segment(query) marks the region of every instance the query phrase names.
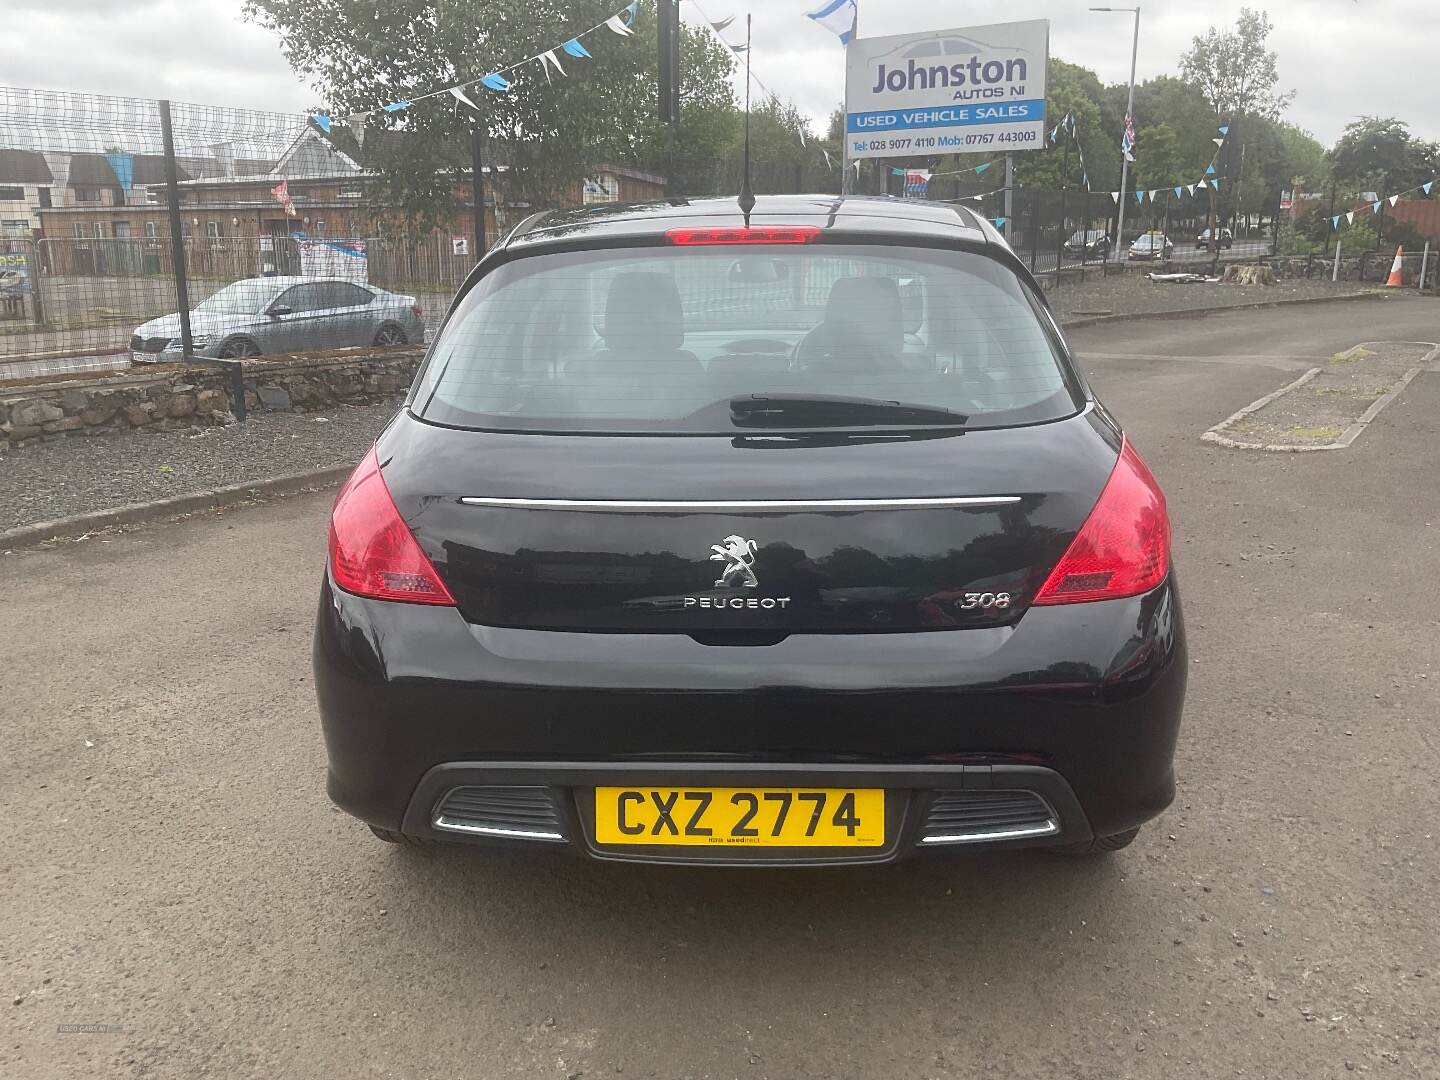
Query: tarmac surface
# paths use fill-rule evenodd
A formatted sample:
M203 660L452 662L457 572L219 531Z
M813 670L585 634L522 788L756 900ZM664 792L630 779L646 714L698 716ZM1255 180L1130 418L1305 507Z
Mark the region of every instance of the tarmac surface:
M1231 450L1200 441L1203 430L1334 353L1365 340L1440 340L1440 301L1414 299L1091 327L1071 333L1088 373L1168 490L1193 660L1175 806L1115 857L1075 860L1030 853L934 859L865 870L739 873L596 864L546 853L391 849L327 803L308 651L330 496L317 494L0 557L0 812L8 826L0 861L0 1074L8 1080L109 1077L340 1078L1053 1078L1434 1078L1440 1071L1440 736L1440 483L1440 373L1421 374L1348 450L1307 456Z

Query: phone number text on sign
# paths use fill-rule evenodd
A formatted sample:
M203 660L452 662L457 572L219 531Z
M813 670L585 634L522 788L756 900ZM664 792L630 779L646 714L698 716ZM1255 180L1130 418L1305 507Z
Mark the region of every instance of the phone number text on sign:
M1039 141L1039 133L1027 130L977 133L960 136L948 136L897 137L885 139L853 140L851 146L852 153L857 155L880 152L924 152L938 150L952 150L957 147L1010 146L1021 144L1032 144Z

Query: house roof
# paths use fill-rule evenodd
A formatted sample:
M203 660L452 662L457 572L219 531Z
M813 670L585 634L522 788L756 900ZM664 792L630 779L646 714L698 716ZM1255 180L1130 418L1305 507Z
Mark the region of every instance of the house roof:
M106 154L98 153L74 153L70 157L69 183L70 187L116 187L121 185ZM165 183L164 158L159 155L133 154L132 159L132 185L156 185ZM177 164L177 177L182 180L191 179L190 174Z
M0 148L0 183L21 184L50 184L54 178L41 152L18 149Z

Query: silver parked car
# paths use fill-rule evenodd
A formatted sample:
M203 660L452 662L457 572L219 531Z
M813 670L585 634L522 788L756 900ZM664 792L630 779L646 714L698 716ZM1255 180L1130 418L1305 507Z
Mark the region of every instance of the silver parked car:
M216 358L243 358L265 354L374 345L423 344L426 336L422 309L414 297L395 294L370 285L342 279L303 277L261 277L234 281L195 306L190 316L194 355ZM148 321L135 329L130 343L133 362L176 362L181 355L179 314L171 314Z

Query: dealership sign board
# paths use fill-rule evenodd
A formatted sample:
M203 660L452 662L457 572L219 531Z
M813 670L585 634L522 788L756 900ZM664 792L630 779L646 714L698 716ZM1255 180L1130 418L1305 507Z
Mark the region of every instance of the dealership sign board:
M856 40L847 46L846 147L850 159L961 153L991 153L1043 148L1044 144L1049 27L1048 20L1031 21Z

